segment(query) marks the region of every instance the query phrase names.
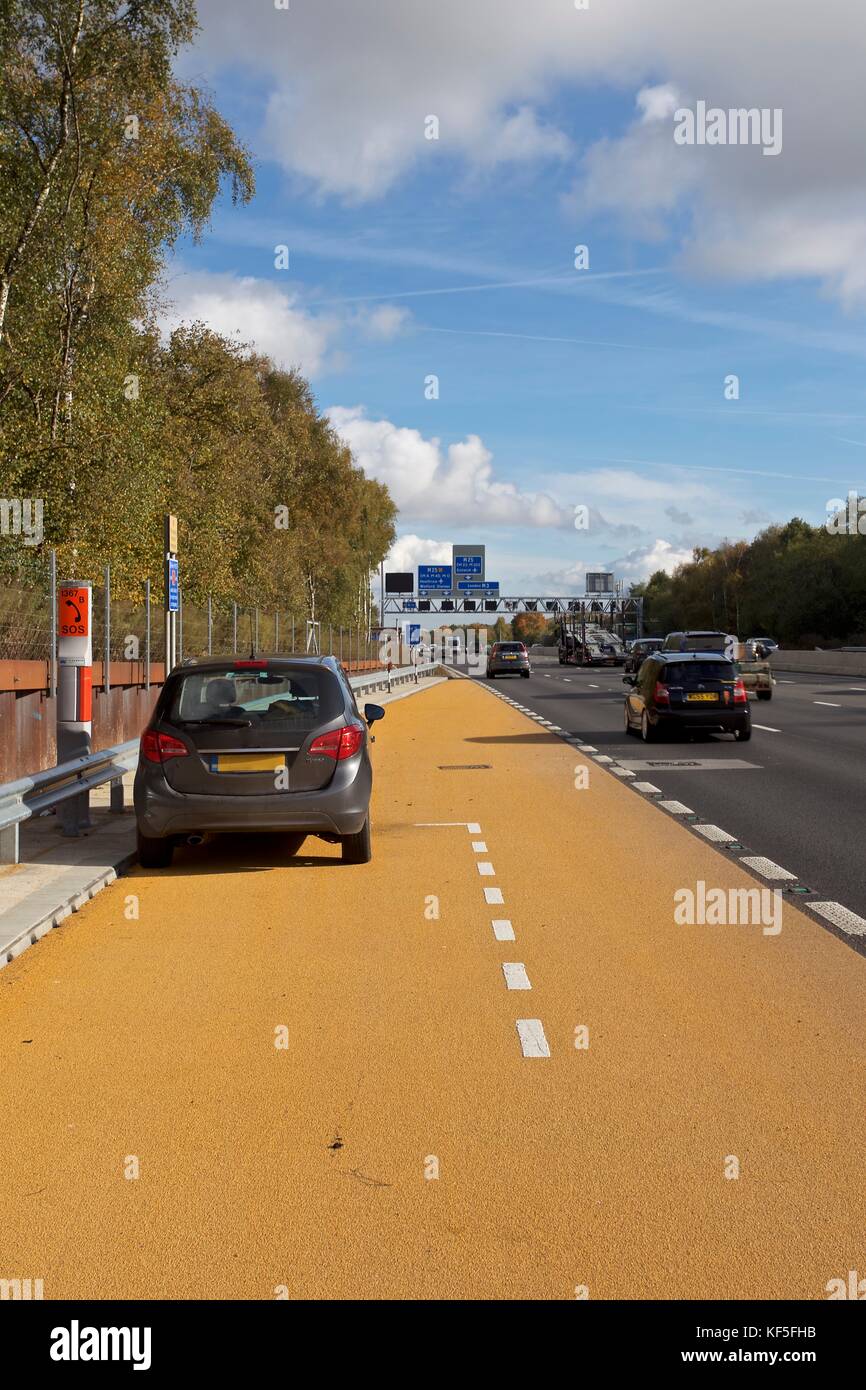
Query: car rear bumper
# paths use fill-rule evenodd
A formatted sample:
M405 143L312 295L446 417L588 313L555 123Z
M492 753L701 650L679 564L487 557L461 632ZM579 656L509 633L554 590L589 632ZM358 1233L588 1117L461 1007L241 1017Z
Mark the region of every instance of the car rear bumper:
M528 662L521 662L490 662L487 669L488 674L503 675L511 674L516 675L526 674L530 672L530 666Z
M310 792L287 792L263 795L199 795L175 792L157 771L137 772L134 787L134 802L138 828L146 837L157 838L205 832L218 833L284 831L343 835L356 834L362 829L368 813L372 784L371 767L364 759L350 780L343 782L338 768L333 786Z
M670 711L657 711L655 721L662 728L719 728L731 732L748 726L750 722L750 712L747 706L741 706L735 710L720 708L701 708Z

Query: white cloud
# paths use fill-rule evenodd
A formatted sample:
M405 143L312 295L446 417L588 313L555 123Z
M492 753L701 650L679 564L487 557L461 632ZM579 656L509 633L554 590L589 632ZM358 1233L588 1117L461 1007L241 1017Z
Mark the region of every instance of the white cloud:
M437 0L436 6L407 4L405 0L319 0L280 12L271 5L238 6L235 0L210 0L201 8L202 36L184 62L191 73L245 62L261 81L271 79L263 152L321 192L358 200L384 195L401 176L442 157L477 167L566 157L571 133L548 123L545 105L570 87L606 87L636 95L634 125L588 150L580 172L580 192L594 207L621 213L634 233L657 236L682 224L672 214L687 202L691 226L683 243L688 263L701 271L740 278L816 277L848 304L866 299L866 144L862 137L862 74L866 65L866 29L862 0L791 4L789 0L730 0L723 6L668 0L605 0L582 13L563 0ZM685 105L701 98L716 106L781 108L784 113L784 150L777 159L765 159L758 148L676 147L670 104L675 92ZM441 122L438 142L424 139L424 120L433 113Z
M652 574L661 570L671 575L679 565L692 561L692 549L679 549L666 540L657 539L653 544L636 548L614 561L611 566L618 578L624 579L628 583L635 583L647 580Z
M675 88L670 83L649 87L645 87L637 92L636 102L642 114L641 119L644 124L665 120L671 116L681 104L681 98Z
M406 308L385 302L373 308L360 311L356 316L358 324L365 336L374 341L383 342L390 341L405 332L411 322L411 314Z
M444 448L437 437L426 438L416 429L400 427L385 419L369 420L364 407L333 407L327 413L335 429L351 448L356 461L367 475L386 484L404 519L447 522L456 527L472 525L519 525L533 527L572 527L573 511L558 504L548 494L522 492L513 484L495 480L491 455L477 434Z
M339 321L333 316L314 317L304 310L297 294L270 281L227 273L198 272L186 273L179 271L171 278L168 288L172 304L160 315L160 325L166 336L182 323L201 321L220 334L254 346L283 368L298 367L306 376L318 374L325 362L326 354L339 330Z
M167 337L180 324L201 321L220 334L253 346L283 368L298 367L307 378L339 364L336 354L336 342L355 331L368 341L386 343L405 333L413 320L408 309L386 303L351 311L334 308L318 315L309 311L296 291L269 280L223 272L186 272L178 268L167 282L169 304L160 315L160 328Z
M452 543L423 538L417 535L410 533L398 538L394 543L385 562L385 569L401 572L414 571L419 564L452 564Z
M565 133L552 126L540 122L536 113L530 106L522 106L514 115L493 121L487 138L475 142L474 159L478 165L492 166L508 162L533 162L551 159L564 159L572 150L571 142Z

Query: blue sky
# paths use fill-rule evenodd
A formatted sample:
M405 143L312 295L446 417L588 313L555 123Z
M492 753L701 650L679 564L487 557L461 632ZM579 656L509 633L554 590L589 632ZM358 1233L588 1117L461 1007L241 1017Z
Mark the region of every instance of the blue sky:
M785 49L735 0L728 9L741 31L719 36L709 2L684 37L678 5L633 8L632 0L607 0L607 14L568 14L559 0L540 0L529 28L525 6L481 1L471 17L450 0L437 7L452 24L431 24L428 7L388 0L294 0L288 14L260 2L239 16L222 0L202 0L202 38L180 70L208 82L219 107L256 156L259 192L246 209L221 201L202 244L179 246L169 271L168 324L199 316L303 370L367 473L387 480L401 509L396 565L446 559L451 541L482 540L488 547L488 572L508 592L581 593L584 569L612 567L627 582L673 566L696 546L745 535L796 514L821 522L829 499L863 485L866 439L864 303L866 210L853 190L861 172L842 109L823 158L812 114L835 95L845 107L847 63L863 62L860 9L836 0L827 13L840 57L832 79L808 56L819 32L796 24ZM781 155L768 160L757 147L681 149L672 141L673 110L705 96L712 103L784 108L785 140ZM576 532L571 520L576 503L590 507L590 530ZM425 117L439 114L439 140L424 139ZM589 270L574 269L575 245L589 247ZM739 400L725 400L725 378L739 377ZM273 266L278 245L289 247L289 270ZM425 399L425 380L439 377L439 399Z

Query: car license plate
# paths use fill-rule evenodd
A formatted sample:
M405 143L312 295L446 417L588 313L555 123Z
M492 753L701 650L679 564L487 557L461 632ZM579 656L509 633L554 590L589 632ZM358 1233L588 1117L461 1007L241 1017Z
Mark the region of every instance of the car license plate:
M513 661L517 659L514 654L505 654L505 661Z
M708 693L701 692L688 694L687 699L690 702L718 702L718 695L714 693Z
M270 753L255 754L251 753L237 754L217 754L211 757L211 772L220 773L236 773L263 772L274 773L285 766L285 755Z

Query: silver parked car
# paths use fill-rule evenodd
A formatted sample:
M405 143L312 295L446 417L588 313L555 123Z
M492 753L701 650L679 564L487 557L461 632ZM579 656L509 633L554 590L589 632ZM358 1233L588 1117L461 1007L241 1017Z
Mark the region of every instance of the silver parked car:
M371 860L370 801L372 782L368 727L386 712L378 705L366 704L362 718L345 672L334 657L210 657L171 671L142 738L134 789L139 859L144 868L168 867L178 841L198 843L207 832L286 831L291 852L297 852L308 833L341 845L343 863L361 864Z

